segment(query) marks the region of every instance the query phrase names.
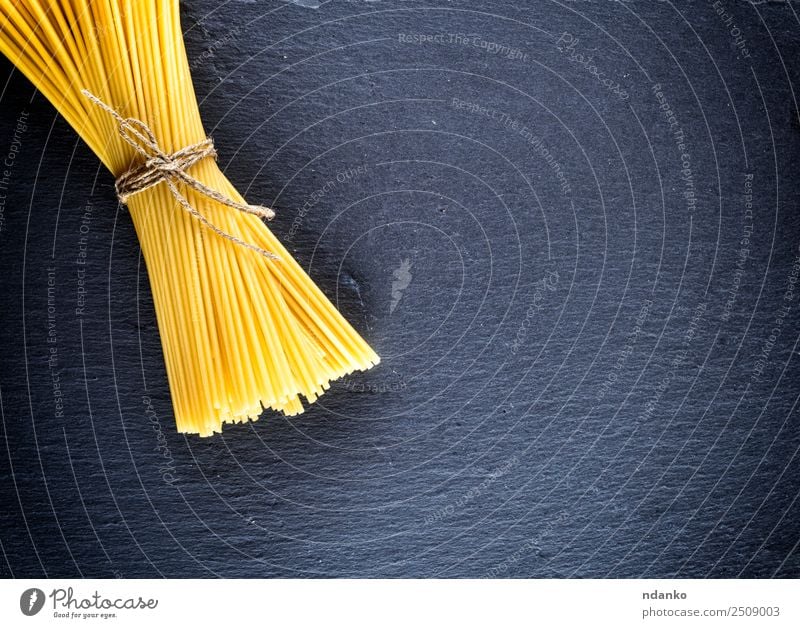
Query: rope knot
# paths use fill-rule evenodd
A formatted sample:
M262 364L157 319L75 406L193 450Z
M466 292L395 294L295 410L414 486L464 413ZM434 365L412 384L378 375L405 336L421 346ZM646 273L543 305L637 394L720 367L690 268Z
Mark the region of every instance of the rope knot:
M279 259L276 255L246 242L218 228L193 207L176 186L180 182L218 203L267 220L273 219L275 213L271 208L237 202L208 187L187 173L194 164L208 157L216 159L217 153L210 137L182 148L170 154L164 151L158 143L153 131L141 120L132 117L124 118L115 110L84 88L83 95L114 118L117 123L119 135L146 160L141 164L133 167L118 177L114 185L120 202L126 203L130 197L163 182L167 185L171 193L183 208L202 223L220 236L275 260Z

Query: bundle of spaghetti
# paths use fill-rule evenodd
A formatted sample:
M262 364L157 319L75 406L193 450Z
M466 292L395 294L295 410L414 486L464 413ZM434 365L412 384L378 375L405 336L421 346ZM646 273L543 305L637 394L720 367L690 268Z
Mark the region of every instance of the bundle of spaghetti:
M178 432L206 435L221 431L223 423L256 419L267 407L291 415L304 411L300 394L311 404L329 387L330 381L377 364L379 357L335 308L259 217L218 201L195 186L179 181L173 185L197 215L185 208L166 180L125 198L141 247L149 275ZM99 101L128 119L141 123L167 155L206 140L191 79L180 25L178 0L0 0L0 48L51 102L117 178L144 160L120 132L119 121ZM196 181L236 204L246 203L210 156L193 163L187 172Z

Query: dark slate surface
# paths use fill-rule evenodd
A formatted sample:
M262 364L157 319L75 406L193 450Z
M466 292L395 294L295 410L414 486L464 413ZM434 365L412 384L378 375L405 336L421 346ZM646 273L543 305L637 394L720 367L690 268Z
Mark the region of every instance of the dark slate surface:
M128 214L116 208L111 177L24 78L2 64L0 152L11 157L0 234L2 440L0 444L1 576L236 576L787 577L800 575L798 360L798 179L800 136L796 103L800 27L795 5L780 3L708 2L494 2L218 2L193 0L182 6L186 37L205 123L216 139L224 169L249 198L279 208L273 228L383 357L381 367L342 382L300 418L271 415L208 440L175 434L149 285ZM85 312L76 315L81 224L89 212ZM48 343L48 272L52 276L56 343ZM55 413L54 376L63 390L64 417ZM672 128L661 104L675 112Z

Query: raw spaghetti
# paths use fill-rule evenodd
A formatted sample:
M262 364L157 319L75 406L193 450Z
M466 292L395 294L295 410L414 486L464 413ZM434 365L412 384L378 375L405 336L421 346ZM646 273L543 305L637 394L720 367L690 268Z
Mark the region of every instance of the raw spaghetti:
M223 423L257 419L266 407L291 415L304 411L300 396L313 403L329 386L330 381L377 364L379 357L339 313L256 214L241 210L248 206L207 153L180 171L198 183L199 187L175 174L124 197L138 235L150 278L178 432L208 435L221 431ZM121 133L119 116L141 126L167 157L189 148L208 149L190 74L181 31L177 0L0 0L0 48L52 103L117 178L127 173L139 184L150 182L149 173L135 172L147 160Z

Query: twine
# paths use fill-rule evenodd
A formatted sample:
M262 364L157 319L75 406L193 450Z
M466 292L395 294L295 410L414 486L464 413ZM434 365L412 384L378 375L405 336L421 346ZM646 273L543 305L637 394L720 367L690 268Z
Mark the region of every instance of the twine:
M272 209L262 206L236 202L202 183L186 172L191 166L208 157L216 158L217 154L210 137L170 154L166 153L159 145L152 130L142 121L132 117L124 118L115 110L89 91L83 88L83 95L114 118L118 125L119 135L141 155L145 158L145 162L132 168L118 177L114 186L120 202L125 203L132 196L163 182L167 185L171 193L185 210L218 235L239 245L257 252L270 259L279 260L277 256L224 231L213 224L194 207L179 190L176 183L181 182L210 199L237 210L269 220L276 214Z

